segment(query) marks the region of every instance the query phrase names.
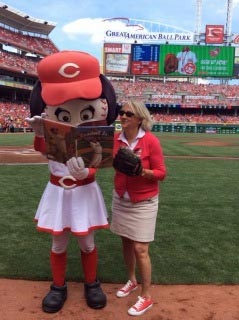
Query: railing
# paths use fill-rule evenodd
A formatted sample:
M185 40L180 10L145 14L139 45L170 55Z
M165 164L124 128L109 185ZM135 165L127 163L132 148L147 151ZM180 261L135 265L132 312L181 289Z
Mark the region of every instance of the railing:
M203 123L205 124L199 123L162 123L156 122L158 123L154 123L152 130L154 132L161 132L182 133L202 133L223 134L239 134L239 125L233 124L211 124ZM120 131L121 129L121 125L119 121L116 121L115 124L116 131Z
M186 133L203 133L222 134L239 134L239 125L229 124L215 124L209 123L211 124L204 123L206 124L196 123L158 123L153 125L153 127L152 131L155 132L170 132L175 133L173 132Z
M239 134L239 125L233 124L216 124L208 123L210 124L204 123L206 124L198 123L162 123L156 122L158 123L154 123L152 130L154 132L160 132L183 133L201 133L224 134ZM27 133L32 132L34 131L30 128L26 127L23 127L19 128L14 128L14 132L17 133ZM119 121L115 121L115 127L116 131L120 131L121 129L121 125ZM4 133L3 129L0 128L0 133ZM10 130L7 132L11 132Z

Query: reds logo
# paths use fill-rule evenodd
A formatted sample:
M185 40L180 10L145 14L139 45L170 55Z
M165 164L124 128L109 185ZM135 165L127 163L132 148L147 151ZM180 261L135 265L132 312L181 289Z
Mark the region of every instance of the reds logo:
M220 52L220 48L217 48L209 51L209 55L212 57L216 57Z
M186 64L183 69L184 69L184 71L187 75L191 75L195 73L196 69L196 65L190 62Z
M80 68L77 64L73 63L64 63L66 64L62 65L58 72L59 72L60 75L66 78L72 78L77 77L80 73ZM68 71L67 69L68 67Z
M224 31L224 26L222 25L206 25L206 27L205 42L208 44L221 44L223 43Z

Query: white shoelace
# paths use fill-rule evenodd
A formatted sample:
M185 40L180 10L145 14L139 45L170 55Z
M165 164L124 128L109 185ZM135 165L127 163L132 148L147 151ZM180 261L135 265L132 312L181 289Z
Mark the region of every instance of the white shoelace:
M126 291L134 284L130 281L132 280L128 280L128 281L125 285L121 290Z
M134 306L134 308L139 309L140 309L140 308L143 304L145 300L145 299L139 296L138 295L138 300Z

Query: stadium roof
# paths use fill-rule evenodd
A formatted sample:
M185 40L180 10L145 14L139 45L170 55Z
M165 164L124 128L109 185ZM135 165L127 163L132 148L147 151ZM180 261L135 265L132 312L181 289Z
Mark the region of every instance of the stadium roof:
M0 3L0 23L2 24L23 32L26 32L48 36L55 27L56 23L48 21L38 19L31 17L25 13L24 13L5 4L1 2Z

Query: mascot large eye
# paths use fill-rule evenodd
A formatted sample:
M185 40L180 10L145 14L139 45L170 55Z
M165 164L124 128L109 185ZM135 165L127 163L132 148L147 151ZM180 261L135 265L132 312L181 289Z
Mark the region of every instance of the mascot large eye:
M80 116L80 117L82 121L86 121L90 120L94 118L95 109L91 106L88 107L81 111Z
M71 116L69 111L59 108L55 111L56 118L57 116L58 121L63 122L71 122Z

